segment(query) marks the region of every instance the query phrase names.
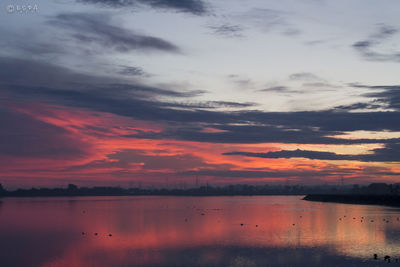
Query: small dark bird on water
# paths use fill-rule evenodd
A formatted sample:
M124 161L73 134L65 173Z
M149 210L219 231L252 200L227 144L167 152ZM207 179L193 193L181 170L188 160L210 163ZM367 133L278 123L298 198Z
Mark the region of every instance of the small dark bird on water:
M378 259L378 255L376 254L373 255L373 256L376 261Z
M239 225L243 226L245 224L242 223Z
M258 225L255 226L258 227Z
M85 235L85 232L82 232L82 235Z
M384 261L388 261L389 264L390 262L390 256L386 255L385 257L384 255Z
M294 226L295 226L295 224L291 224Z
M97 234L99 233L94 233L95 236L99 235Z
M109 234L110 238L112 235L113 234Z

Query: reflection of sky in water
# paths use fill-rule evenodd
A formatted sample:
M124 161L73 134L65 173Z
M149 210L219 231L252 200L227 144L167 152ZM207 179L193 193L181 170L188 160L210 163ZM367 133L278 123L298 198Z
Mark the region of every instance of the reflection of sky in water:
M399 210L384 207L320 203L303 201L298 197L269 196L265 197L97 197L69 198L3 199L0 203L0 257L7 266L143 266L159 265L182 266L227 265L238 266L267 265L353 265L376 266L384 261L375 262L371 259L374 252L381 256L391 255L392 259L400 256L399 238L400 234Z

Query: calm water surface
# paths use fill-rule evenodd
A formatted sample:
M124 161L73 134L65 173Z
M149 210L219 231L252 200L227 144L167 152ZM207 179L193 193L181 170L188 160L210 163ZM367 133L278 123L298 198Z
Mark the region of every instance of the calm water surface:
M393 265L400 265L400 261L396 263L396 258L400 258L400 210L386 207L307 202L296 196L216 197L152 197L87 197L65 198L8 198L0 200L0 266L8 266L195 266L388 266L382 259L384 255L391 255ZM371 258L375 252L381 258L376 261Z

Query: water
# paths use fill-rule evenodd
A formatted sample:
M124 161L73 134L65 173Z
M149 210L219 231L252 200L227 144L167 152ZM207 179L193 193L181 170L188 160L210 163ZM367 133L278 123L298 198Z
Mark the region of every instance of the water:
M65 198L8 198L0 200L0 266L16 266L161 266L387 266L382 257L390 254L393 264L400 255L400 210L387 207L308 202L297 196L214 197L164 197L147 196L143 197L87 197ZM378 253L379 260L373 260L373 253Z

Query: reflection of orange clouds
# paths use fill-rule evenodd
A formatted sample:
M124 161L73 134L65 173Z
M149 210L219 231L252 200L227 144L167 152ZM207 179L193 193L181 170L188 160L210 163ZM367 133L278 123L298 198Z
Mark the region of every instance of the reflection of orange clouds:
M271 197L115 197L76 198L77 201L69 202L62 198L58 201L49 200L27 201L9 200L1 211L3 220L0 224L3 229L13 229L38 232L69 232L74 238L74 243L64 249L61 256L50 257L48 262L42 266L98 266L95 257L96 253L106 253L108 262L122 263L134 260L137 264L161 261L162 257L157 251L179 250L212 246L228 246L278 248L306 248L328 247L343 255L360 258L369 258L377 250L389 251L395 255L399 252L394 250L396 245L387 241L385 230L389 227L398 229L399 225L393 217L397 213L387 214L384 207L336 204L325 204L301 201L298 197L288 197L275 196ZM386 217L393 222L389 225L381 220ZM107 265L107 262L100 262L100 266ZM93 232L98 232L99 236L94 236ZM86 233L83 237L81 231ZM107 236L112 232L112 237Z

